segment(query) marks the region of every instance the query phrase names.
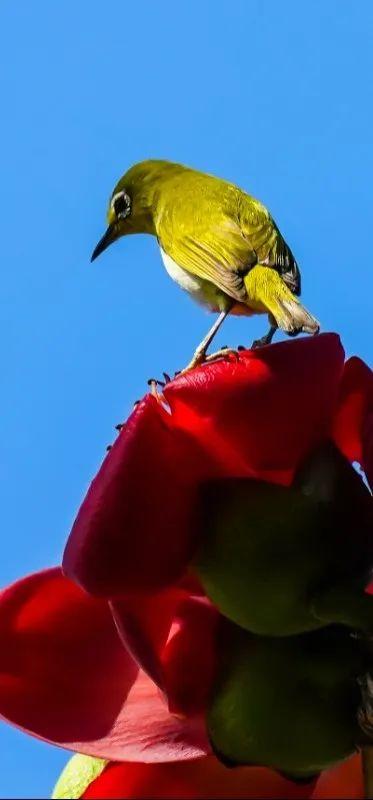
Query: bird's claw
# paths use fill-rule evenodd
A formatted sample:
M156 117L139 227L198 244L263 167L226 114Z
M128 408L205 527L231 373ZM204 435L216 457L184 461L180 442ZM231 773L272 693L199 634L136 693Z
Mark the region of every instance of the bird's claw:
M227 357L234 356L239 361L239 355L238 348L224 347L210 355L206 356L204 363L210 363L220 359L226 359Z
M251 349L254 350L265 346L270 344L272 342L268 341L268 340L267 336L263 336L262 338L254 340L251 346Z

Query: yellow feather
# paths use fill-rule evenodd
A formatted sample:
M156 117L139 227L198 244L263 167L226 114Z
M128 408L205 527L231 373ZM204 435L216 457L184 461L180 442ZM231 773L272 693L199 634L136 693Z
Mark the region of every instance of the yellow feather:
M272 268L257 265L247 275L244 280L247 293L247 304L257 313L267 312L272 315L281 329L289 333L293 333L301 330L308 333L317 333L319 329L319 323L290 291L278 273Z

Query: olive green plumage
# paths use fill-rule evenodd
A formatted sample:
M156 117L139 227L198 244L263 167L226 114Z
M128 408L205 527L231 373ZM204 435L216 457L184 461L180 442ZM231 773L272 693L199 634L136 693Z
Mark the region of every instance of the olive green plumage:
M150 160L135 165L120 179L112 194L107 215L109 227L93 254L93 259L118 237L133 233L148 233L157 237L166 268L172 277L197 300L214 311L248 315L255 313L269 313L272 325L281 327L291 335L303 331L313 333L318 332L318 323L301 305L296 297L300 292L300 272L293 255L268 211L263 204L231 183L178 164L159 160Z
M132 198L132 211L126 225L135 232L154 232L162 247L177 264L203 279L215 283L225 292L240 301L246 299L243 278L254 264L259 263L275 267L289 279L297 294L300 289L300 276L295 260L268 211L261 203L232 184L212 176L178 165L163 161L148 161L134 167L120 180L114 191L114 195L124 189ZM144 208L148 208L148 217L144 216Z

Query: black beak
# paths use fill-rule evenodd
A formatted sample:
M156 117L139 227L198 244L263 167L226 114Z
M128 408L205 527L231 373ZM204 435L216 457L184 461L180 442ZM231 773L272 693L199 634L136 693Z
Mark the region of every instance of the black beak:
M115 241L117 237L116 232L116 228L115 224L110 224L105 233L98 243L93 252L91 258L91 263L111 244Z

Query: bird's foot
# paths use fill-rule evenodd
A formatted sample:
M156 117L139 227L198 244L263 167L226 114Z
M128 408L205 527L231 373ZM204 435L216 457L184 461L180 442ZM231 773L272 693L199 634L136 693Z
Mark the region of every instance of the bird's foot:
M182 370L176 373L174 377L178 377L187 373L199 366L206 363L210 363L220 359L224 359L230 355L234 355L238 359L238 354L237 350L230 348L226 347L221 348L213 354L207 355L205 351L196 351L192 359L186 367Z
M270 343L267 340L266 336L264 336L259 339L254 340L252 343L251 348L252 350L260 348Z
M271 326L267 333L262 337L260 339L256 340L252 343L251 349L255 349L271 344L273 338L277 330L277 324L271 324Z
M199 351L197 350L194 354L191 360L186 367L180 370L175 373L175 377L178 377L187 373L204 363L206 359L206 355L205 351Z
M238 361L239 355L238 349L226 347L223 347L214 353L209 355L205 359L205 363L210 363L220 359L224 359L230 356L234 356Z

